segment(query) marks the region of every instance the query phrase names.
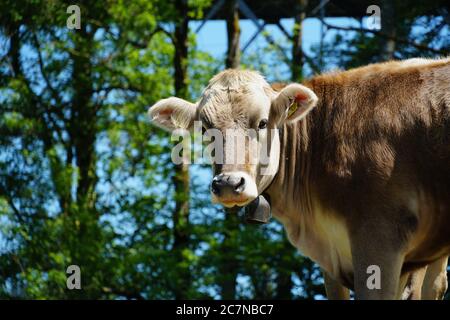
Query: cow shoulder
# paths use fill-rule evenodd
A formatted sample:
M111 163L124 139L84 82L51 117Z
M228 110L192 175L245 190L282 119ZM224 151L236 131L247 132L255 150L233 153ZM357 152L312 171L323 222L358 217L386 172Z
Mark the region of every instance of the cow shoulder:
M383 178L390 177L395 161L396 149L404 139L409 139L415 135L420 135L421 127L430 127L433 123L435 114L442 114L443 101L448 100L449 90L444 88L449 82L445 80L448 75L449 61L445 60L439 61L418 59L410 62L393 62L372 65L348 71L327 74L314 78L307 83L319 97L319 105L315 113L313 136L320 138L317 148L321 154L316 155L323 164L326 171L341 178L350 177L356 168L365 168L368 173ZM439 112L429 108L432 99L441 109Z

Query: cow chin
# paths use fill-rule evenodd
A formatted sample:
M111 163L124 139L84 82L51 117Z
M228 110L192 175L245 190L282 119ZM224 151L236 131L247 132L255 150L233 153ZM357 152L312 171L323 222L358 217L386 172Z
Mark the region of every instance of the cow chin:
M247 205L253 200L256 198L251 198L253 199L248 199L240 200L242 199L228 200L214 200L213 198L213 203L218 203L222 205L227 208L239 207L243 207Z
M227 208L239 207L243 207L247 205L259 196L255 181L248 175L246 175L246 184L244 190L239 193L226 193L219 196L211 192L211 198L213 203L217 203L222 205Z

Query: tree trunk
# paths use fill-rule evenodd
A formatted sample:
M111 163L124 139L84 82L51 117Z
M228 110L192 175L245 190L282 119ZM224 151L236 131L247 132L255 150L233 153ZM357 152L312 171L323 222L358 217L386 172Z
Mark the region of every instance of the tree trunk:
M82 36L76 38L75 45L76 51L81 53L72 56L73 62L73 88L75 89L70 120L69 131L71 142L74 148L76 157L76 163L79 173L77 189L77 202L80 207L87 208L94 208L92 196L96 182L95 165L95 152L96 126L96 114L95 109L91 102L93 91L93 87L91 73L92 68L90 59L91 55L92 41L92 35L87 33L84 27L78 31Z
M302 79L303 75L302 69L303 71L304 58L303 54L302 41L302 26L303 22L306 17L306 12L307 0L298 0L298 4L296 8L296 14L294 19L293 42L292 57L291 72L292 76L291 80L299 83Z
M95 187L98 179L96 173L96 156L95 147L97 131L97 109L92 100L94 86L93 82L92 59L94 55L93 42L94 31L87 31L86 25L82 25L81 29L77 31L78 35L74 39L74 48L76 53L71 56L73 63L73 73L72 77L74 92L71 108L71 114L68 127L70 143L69 148L73 150L74 158L78 173L75 206L68 206L66 211L65 228L76 230L75 237L70 237L71 231L65 233L69 236L65 240L69 248L72 263L79 265L83 273L83 279L88 283L96 278L95 260L100 259L100 232L98 222L98 217L95 205ZM83 296L80 290L73 290L66 295L73 298ZM98 297L98 292L91 297Z
M20 43L19 30L19 26L15 26L10 28L12 29L10 30L6 30L6 35L10 34L11 35L10 40L10 48L8 54L11 58L11 63L12 69L14 73L14 76L18 77L22 73L20 61Z
M226 20L227 30L227 36L228 42L226 62L226 68L238 68L240 64L240 45L239 47L240 37L239 15L238 6L238 0L231 0L226 3L227 16Z
M387 61L393 59L396 48L396 41L394 40L397 35L396 19L395 14L395 5L393 1L383 0L381 3L381 31L389 37L380 37L381 41L380 52L381 57L381 61Z
M173 214L173 231L174 241L172 249L178 270L173 292L176 299L186 299L190 297L189 293L192 280L188 264L182 262L185 258L182 252L189 248L189 170L188 165L184 164L174 166L174 175L172 179L175 191L175 210ZM188 5L187 0L176 0L176 7L180 20L176 22L174 43L175 47L174 66L175 73L174 76L175 95L178 97L188 99L187 74L188 42L188 25L189 21L188 14Z

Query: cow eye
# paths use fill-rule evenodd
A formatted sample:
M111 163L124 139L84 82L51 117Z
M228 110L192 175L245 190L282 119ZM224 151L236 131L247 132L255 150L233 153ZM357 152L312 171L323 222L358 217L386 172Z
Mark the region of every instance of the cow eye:
M258 128L261 129L265 129L267 126L268 120L266 119L262 119L259 123Z
M211 125L209 121L203 118L201 121L202 125L202 134L205 134L206 131L211 128Z

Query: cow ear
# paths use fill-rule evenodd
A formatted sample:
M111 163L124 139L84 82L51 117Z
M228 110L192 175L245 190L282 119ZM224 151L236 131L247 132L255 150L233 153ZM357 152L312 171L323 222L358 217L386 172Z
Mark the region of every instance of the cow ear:
M189 130L193 125L196 113L196 105L180 98L172 97L159 101L148 109L148 114L152 122L156 125L167 131L171 132L176 129L185 129Z
M277 117L280 122L285 121L293 122L301 119L305 116L317 105L318 98L312 90L300 84L290 84L282 89L275 97L272 103L273 112Z

